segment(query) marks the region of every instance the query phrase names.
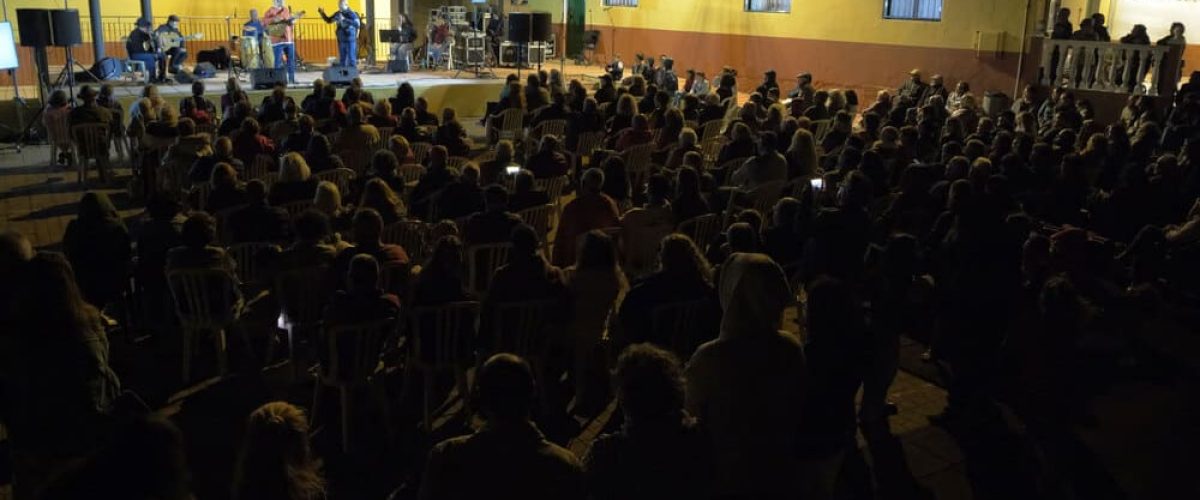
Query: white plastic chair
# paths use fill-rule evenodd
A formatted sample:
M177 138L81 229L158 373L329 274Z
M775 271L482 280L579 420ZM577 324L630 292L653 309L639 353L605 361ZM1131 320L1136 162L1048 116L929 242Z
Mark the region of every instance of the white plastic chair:
M468 279L468 288L477 296L482 296L487 290L497 270L508 262L508 255L511 249L511 243L504 242L475 245L467 249Z
M174 301L183 336L183 346L181 367L183 380L186 384L190 379L191 359L197 332L212 332L217 358L218 372L223 375L227 368L227 357L225 329L233 325L238 316L240 307L237 301L236 278L224 270L210 269L184 269L168 272L167 277L168 285Z
M324 360L317 367L318 382L315 386L311 416L315 418L319 411L321 389L331 386L339 391L341 411L341 429L342 451L347 454L350 450L350 429L354 414L352 410L353 390L370 385L374 390L377 402L383 414L383 419L390 435L392 430L389 404L380 375L382 370L381 357L385 341L395 330L396 318L386 318L369 322L343 325L325 325L318 333L317 345L318 359Z
M412 343L405 383L405 395L411 383L412 370L420 370L424 384L422 426L428 434L432 429L434 378L438 373L453 370L459 395L466 400L470 394L467 372L472 363L472 353L474 349L474 334L481 307L480 302L455 302L431 307L416 307L409 312L406 323L408 336Z

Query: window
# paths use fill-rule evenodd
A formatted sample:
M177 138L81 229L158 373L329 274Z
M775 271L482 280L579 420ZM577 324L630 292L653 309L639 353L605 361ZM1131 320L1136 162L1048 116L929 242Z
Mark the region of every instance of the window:
M943 0L884 0L884 18L891 19L902 19L936 21L940 21Z
M604 0L602 5L606 6L631 7L638 7L638 0Z
M790 13L790 4L791 0L745 0L744 5L744 10L749 12Z

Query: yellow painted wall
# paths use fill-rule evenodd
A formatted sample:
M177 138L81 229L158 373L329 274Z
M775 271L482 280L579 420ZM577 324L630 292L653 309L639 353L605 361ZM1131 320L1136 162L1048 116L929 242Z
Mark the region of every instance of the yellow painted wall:
M791 13L744 13L742 0L640 0L638 7L604 7L601 0L587 0L590 25L714 33L929 47L974 49L977 31L1006 33L1005 51L1019 51L1026 0L945 0L941 22L894 20L883 19L883 0L793 0ZM562 8L560 0L530 0L530 9L553 12L557 20ZM1032 30L1037 20L1036 1L1028 23Z

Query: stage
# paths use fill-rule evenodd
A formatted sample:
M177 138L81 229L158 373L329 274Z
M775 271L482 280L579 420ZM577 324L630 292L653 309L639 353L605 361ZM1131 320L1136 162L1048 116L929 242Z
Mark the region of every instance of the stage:
M360 76L366 88L376 100L393 96L401 82L410 82L417 97L423 97L429 102L431 111L440 115L440 109L453 107L461 117L481 117L485 114L487 101L497 101L506 76L517 73L516 68L493 68L494 78L485 72L479 79L472 70L421 70L405 73L386 73L373 68L364 71ZM544 70L565 68L565 80L578 79L590 88L604 71L600 66L561 65L558 60L541 66ZM114 86L115 95L126 109L139 97L143 86L140 81L132 82L127 78L104 82ZM297 83L288 87L288 94L299 102L311 91L312 82L323 76L321 70L297 71L296 77ZM169 102L175 103L191 94L191 84L158 84L159 94ZM229 71L219 71L215 77L200 80L206 84L208 97L216 102L224 92L225 82L230 75ZM243 88L249 95L252 103L257 105L271 90L255 90L251 88L248 73L242 73L239 78ZM30 117L38 109L36 88L22 85L21 94L29 102L25 114ZM13 120L12 109L7 107L0 114L6 122ZM0 93L0 100L12 95L12 87ZM531 70L522 68L521 73L522 83Z

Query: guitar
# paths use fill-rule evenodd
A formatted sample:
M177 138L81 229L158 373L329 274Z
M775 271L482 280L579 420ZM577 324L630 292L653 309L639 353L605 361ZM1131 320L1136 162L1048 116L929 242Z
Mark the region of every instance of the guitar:
M161 51L166 51L175 48L183 48L184 42L204 39L204 33L195 33L190 35L184 36L175 33L166 32L159 34L158 41L159 47Z
M302 17L306 14L306 11L300 11L294 14L290 18L278 20L267 24L266 28L267 34L271 37L279 38L286 36L286 27Z

